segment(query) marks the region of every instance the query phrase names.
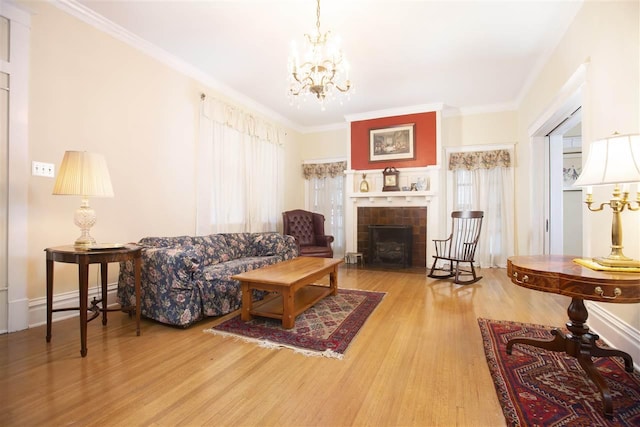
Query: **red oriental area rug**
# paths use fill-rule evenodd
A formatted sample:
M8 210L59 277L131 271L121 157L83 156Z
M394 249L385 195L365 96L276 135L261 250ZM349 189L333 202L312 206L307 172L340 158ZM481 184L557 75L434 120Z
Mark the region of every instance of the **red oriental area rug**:
M289 348L306 355L331 357L341 359L350 344L366 321L369 316L383 299L385 293L358 290L340 289L337 295L326 297L307 310L296 317L294 329L282 329L281 321L268 318L256 317L248 322L242 321L238 315L213 327L205 332L238 338L245 341L258 343L261 347L272 348Z
M576 359L562 352L554 352L530 346L515 344L511 355L506 354L506 344L510 338L522 336L546 339L552 339L551 327L506 321L498 321L479 318L478 322L480 327L487 361L508 426L640 426L640 376L637 371L631 374L624 370L624 362L616 357L593 358L594 364L611 389L614 411L614 419L606 419L602 412L603 407L600 392L587 376ZM598 340L598 346L606 346Z

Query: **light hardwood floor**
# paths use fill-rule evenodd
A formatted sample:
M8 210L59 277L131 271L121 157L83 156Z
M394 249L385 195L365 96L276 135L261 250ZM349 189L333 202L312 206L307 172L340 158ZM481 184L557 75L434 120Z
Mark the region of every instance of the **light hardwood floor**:
M80 358L78 318L54 323L52 343L45 343L45 326L0 337L0 426L72 425L106 425L315 426L499 426L505 423L486 362L477 317L561 326L565 323L569 298L525 289L509 283L504 269L482 269L483 280L467 287L427 278L424 273L368 270L342 266L339 273L339 287L383 291L388 293L352 343L343 360L303 356L287 349L271 350L202 332L222 319L208 319L185 329L177 329L142 319L142 336L136 337L134 320L121 312L109 313L109 326L103 327L98 319L88 325L88 357Z

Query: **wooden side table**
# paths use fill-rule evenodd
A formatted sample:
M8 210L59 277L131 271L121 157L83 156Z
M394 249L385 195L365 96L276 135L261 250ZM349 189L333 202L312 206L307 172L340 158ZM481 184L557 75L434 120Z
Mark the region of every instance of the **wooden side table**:
M140 280L142 247L131 244L120 248L92 249L80 249L71 245L54 247L45 249L46 253L47 306L47 326L46 341L51 342L52 313L56 311L79 310L80 318L81 344L81 356L85 357L87 353L86 341L87 337L87 322L97 317L101 311L103 315L102 324L107 325L107 269L108 263L134 260L134 268L136 303L135 311L136 321L136 334L140 336ZM79 308L69 308L53 309L53 289L54 261L66 263L74 263L78 265L79 279ZM99 263L101 268L102 299L93 303L91 310L95 314L88 320L88 282L89 264ZM96 307L98 303L102 304L100 308Z
M602 395L605 416L609 417L613 416L613 406L611 393L607 384L593 364L592 357L620 357L625 361L625 371L633 372L633 363L630 355L620 350L597 347L596 342L600 337L591 332L586 322L588 315L584 300L614 303L640 303L640 274L634 273L595 271L572 262L574 256L548 255L546 256L516 256L508 259L507 273L513 283L526 288L569 296L572 300L567 311L569 319L566 326L570 333L566 334L557 328L551 332L555 336L550 341L523 337L510 339L507 344L506 352L511 355L513 344L522 344L557 352L562 351L571 356L575 357L588 376L597 387Z

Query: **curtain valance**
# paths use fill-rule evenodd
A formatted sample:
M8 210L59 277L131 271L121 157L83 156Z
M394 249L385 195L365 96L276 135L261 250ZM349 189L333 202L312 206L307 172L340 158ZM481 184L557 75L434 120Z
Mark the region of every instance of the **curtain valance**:
M303 164L303 175L305 179L309 179L313 177L318 178L324 178L329 177L333 178L340 174L343 174L346 169L347 165L347 161L340 161L338 162L319 163L313 164Z
M491 169L501 167L511 167L511 155L510 150L502 149L501 150L466 152L450 153L448 170L457 170Z
M212 121L229 127L249 136L254 136L266 141L280 145L284 145L285 132L273 123L256 116L246 111L239 107L214 98L210 99L203 97L202 102L202 115Z

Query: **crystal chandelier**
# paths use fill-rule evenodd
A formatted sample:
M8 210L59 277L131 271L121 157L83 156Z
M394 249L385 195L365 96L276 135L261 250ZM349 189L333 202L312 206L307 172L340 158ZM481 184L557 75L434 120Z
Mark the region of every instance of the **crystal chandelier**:
M316 32L315 37L305 33L306 47L302 63L299 62L297 49L294 44L289 60L289 97L292 105L297 104L300 98L305 98L312 93L320 102L323 111L325 99L334 99L338 95L347 94L348 99L351 86L349 78L349 66L336 40L331 38L330 31L322 34L320 30L320 0L317 0L317 7Z

